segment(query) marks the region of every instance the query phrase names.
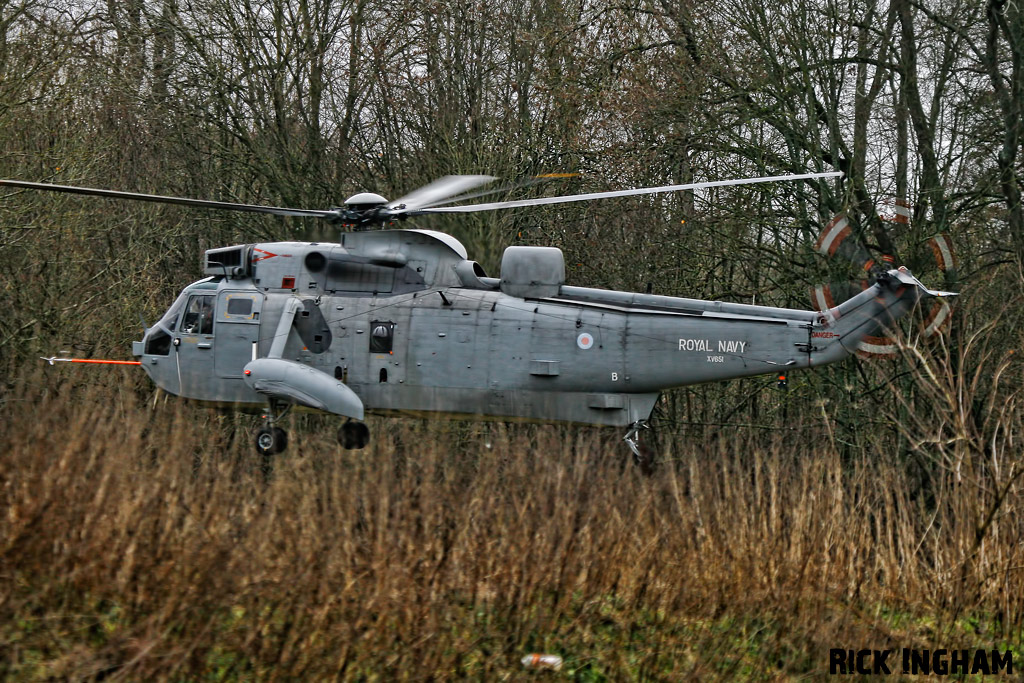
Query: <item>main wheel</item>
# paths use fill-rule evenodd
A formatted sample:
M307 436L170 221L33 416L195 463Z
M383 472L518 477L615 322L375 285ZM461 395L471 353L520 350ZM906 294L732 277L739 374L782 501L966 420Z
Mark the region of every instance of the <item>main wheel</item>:
M370 433L368 428L365 423L353 421L347 421L338 430L337 438L340 445L347 450L363 449L369 442L370 438Z
M650 476L655 472L656 452L652 446L642 441L637 444L638 452L634 454L634 462L644 476Z
M287 446L287 433L282 429L278 427L263 427L257 433L255 441L256 448L259 454L265 456L273 455L283 452Z

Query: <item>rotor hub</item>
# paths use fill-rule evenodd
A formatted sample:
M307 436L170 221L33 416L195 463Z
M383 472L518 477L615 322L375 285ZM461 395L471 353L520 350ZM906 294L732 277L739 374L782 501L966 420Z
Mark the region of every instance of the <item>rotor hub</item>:
M353 195L345 201L345 207L351 210L360 211L379 207L387 204L387 199L378 194L370 192L364 192Z

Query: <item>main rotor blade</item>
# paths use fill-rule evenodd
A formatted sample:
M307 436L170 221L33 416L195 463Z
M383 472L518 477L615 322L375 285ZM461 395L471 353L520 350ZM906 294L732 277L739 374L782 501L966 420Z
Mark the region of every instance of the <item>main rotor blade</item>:
M557 179L562 179L579 176L579 173L550 173L535 176L503 185L499 187L453 196L441 201L433 202L427 206L420 208L432 208L501 193L508 193Z
M1 186L95 196L117 199L181 205L205 208L290 216L332 218L338 215L337 211L298 209L246 204L136 193L102 189L13 180L0 179Z
M842 176L842 172L833 172L763 177L757 178L702 182L686 184L574 195L457 206L451 206L417 209L416 214L434 213L468 213L482 211L584 201L687 190L782 181L789 181Z
M387 204L388 209L413 210L432 205L464 192L496 180L496 177L487 175L449 175L438 179L402 197Z

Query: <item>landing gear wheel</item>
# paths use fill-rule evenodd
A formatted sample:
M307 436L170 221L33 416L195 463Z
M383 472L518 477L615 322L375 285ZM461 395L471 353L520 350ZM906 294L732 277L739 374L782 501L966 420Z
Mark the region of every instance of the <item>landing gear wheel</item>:
M255 441L256 448L259 454L265 456L269 456L283 452L287 446L287 433L282 429L278 427L263 427L257 433Z
M353 421L347 421L339 428L337 436L338 442L341 446L347 450L356 450L364 448L369 443L370 437L370 433L366 424L361 422Z
M655 461L655 450L646 442L653 437L650 426L646 420L634 422L624 439L632 453L634 461L642 474L649 476L653 474Z
M654 472L656 459L655 458L655 452L653 448L647 444L640 442L637 447L637 451L634 455L634 462L644 476L651 476Z

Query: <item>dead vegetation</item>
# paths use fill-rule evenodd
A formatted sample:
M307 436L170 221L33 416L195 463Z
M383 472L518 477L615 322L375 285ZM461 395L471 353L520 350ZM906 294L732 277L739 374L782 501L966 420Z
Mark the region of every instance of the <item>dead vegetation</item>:
M980 438L946 420L929 420L927 436L905 421L911 455L880 449L853 457L834 441L835 430L819 414L801 417L798 430L691 430L684 436L664 440L662 466L648 479L622 461L623 449L609 432L561 428L379 420L366 452L341 452L315 418L296 417L294 447L266 474L251 454L251 418L221 415L175 401L150 401L148 392L124 389L116 375L94 385L75 384L82 375L65 372L60 379L31 372L9 395L2 411L6 446L0 458L0 665L7 679L408 679L520 677L523 654L549 651L565 657L564 673L583 679L776 678L827 672L829 647L1020 647L1022 619L1020 491L1017 475L1021 414L1006 400ZM955 393L966 375L919 372L920 395Z

